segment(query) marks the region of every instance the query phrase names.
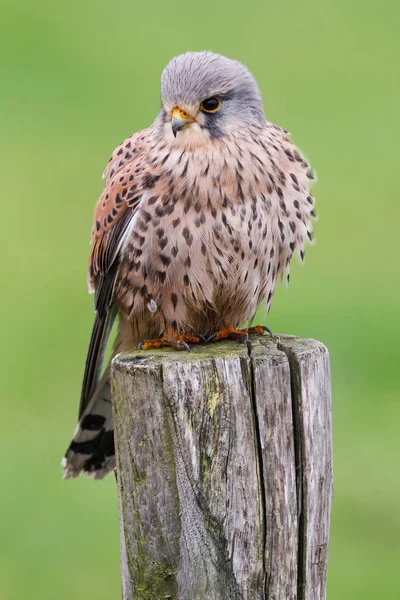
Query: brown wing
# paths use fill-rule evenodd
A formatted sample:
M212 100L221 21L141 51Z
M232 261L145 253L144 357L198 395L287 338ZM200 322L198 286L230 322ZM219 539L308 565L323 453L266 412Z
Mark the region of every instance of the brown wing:
M105 173L108 178L105 188L96 205L91 239L92 247L89 260L88 277L89 291L95 291L94 303L96 314L87 355L82 386L79 414L79 419L87 405L100 377L104 353L117 311L113 302L113 293L119 265L118 255L124 240L125 234L134 215L142 194L142 180L145 169L146 143L146 130L136 134L127 139L116 149L111 157Z

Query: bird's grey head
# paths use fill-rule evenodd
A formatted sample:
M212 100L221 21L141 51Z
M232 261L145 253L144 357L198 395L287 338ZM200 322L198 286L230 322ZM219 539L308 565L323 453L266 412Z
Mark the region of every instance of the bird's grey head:
M176 139L175 144L199 145L213 138L220 138L236 131L246 129L252 125L263 125L265 121L260 93L255 79L242 63L211 52L189 52L173 58L163 71L161 82L162 118L165 135Z

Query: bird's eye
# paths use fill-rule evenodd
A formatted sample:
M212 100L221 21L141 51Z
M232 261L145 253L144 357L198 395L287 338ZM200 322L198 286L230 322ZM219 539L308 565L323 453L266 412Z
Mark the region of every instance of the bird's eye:
M220 108L221 104L218 98L213 97L203 101L200 106L200 108L203 112L210 113L216 112Z

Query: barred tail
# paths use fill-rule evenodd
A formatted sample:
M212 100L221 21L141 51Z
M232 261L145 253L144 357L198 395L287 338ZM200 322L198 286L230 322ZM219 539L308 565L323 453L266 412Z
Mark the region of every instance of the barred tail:
M62 462L65 479L78 476L82 471L89 475L94 475L94 479L102 479L106 474L114 469L115 461L114 436L112 418L112 404L110 382L110 366L108 366L93 393L79 421L71 443Z

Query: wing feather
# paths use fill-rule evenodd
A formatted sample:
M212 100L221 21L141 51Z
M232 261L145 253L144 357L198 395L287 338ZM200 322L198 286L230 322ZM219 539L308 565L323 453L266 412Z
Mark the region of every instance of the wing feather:
M109 337L117 312L113 297L120 261L120 252L130 225L140 201L144 189L140 184L145 168L146 132L139 132L126 140L115 150L104 173L108 178L105 188L96 205L91 239L92 247L89 260L88 275L89 291L95 292L94 303L96 313L87 355L83 379L79 412L80 419L100 379L104 355Z

